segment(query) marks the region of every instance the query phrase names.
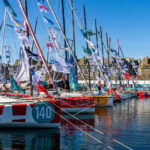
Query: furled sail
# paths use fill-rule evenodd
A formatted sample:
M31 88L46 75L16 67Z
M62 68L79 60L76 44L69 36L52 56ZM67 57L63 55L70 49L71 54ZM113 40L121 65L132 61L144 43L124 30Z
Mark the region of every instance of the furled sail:
M21 47L20 50L20 58L18 66L16 75L15 80L18 81L29 81L29 69L28 60L27 59L29 58L26 57L26 53L24 49Z

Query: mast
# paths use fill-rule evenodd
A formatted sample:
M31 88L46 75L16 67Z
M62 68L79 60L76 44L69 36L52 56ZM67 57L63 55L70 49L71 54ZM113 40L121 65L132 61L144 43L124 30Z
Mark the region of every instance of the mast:
M87 25L86 18L85 5L83 5L84 19L85 30L87 30ZM90 75L91 77L90 70L90 63L88 61L88 71L89 75L88 73L89 81L89 86L91 89L91 82L90 77L91 79ZM87 50L89 47L87 43L87 45ZM89 40L90 40L90 39L89 38Z
M98 41L98 37L97 24L96 19L95 18L95 26L96 38L96 48L98 49L99 48ZM98 57L100 54L98 50L98 52ZM99 78L100 76L100 70L99 72Z
M122 85L121 78L121 69L119 66L119 77L120 87ZM118 58L119 56L119 40L117 39L118 52ZM120 66L120 63L118 63L119 65Z
M107 51L106 49L107 55L107 60L108 58L107 64L109 68L109 44L108 33L106 31L106 39Z
M104 64L104 56L103 43L103 38L102 31L102 27L100 25L100 33L101 45L101 50L102 54L103 66Z
M1 68L2 66L2 58L4 45L4 41L5 29L6 22L7 12L7 8L5 8L4 18L3 29L2 36L1 49L1 53L0 57L1 61Z
M85 79L84 75L81 69L75 56L74 55L74 54L67 39L63 31L59 22L53 9L49 0L47 0L47 2L55 19L63 36L65 40L70 52L74 59L75 63L76 63L79 70L82 76L85 81L86 85L91 93L92 93L92 92L86 80Z
M28 27L30 33L33 39L35 46L40 57L46 69L51 81L56 92L57 92L57 88L55 83L52 79L52 77L48 67L45 60L42 52L40 47L34 34L33 35L33 31L27 17L24 10L22 5L20 1L21 0L18 0L18 3L22 12L23 15L26 23Z
M4 21L4 18L0 26L0 31L1 31Z
M65 19L64 6L64 0L61 0L61 3L62 15L63 27L63 31L66 37L66 32ZM65 59L67 62L67 51L65 51ZM66 42L64 38L64 48L66 48Z
M109 37L108 48L108 61L110 58L110 53L111 41L111 37ZM110 63L109 61L108 64Z
M96 46L98 50L99 45L98 44L98 38L97 27L97 23L95 18L95 25L96 37ZM99 56L99 51L98 54Z
M72 10L71 8L72 16L72 30L73 34L72 32L73 36L73 47L74 55L76 58L76 53L75 40L75 34L74 21L74 14L73 9ZM76 65L74 62L74 81L76 81L76 76L77 68L76 70ZM71 4L72 8L73 8L73 0L71 0Z
M29 95L32 96L33 96L33 92L32 81L32 77L30 69L29 70L29 79L30 83L29 86L30 84L29 89ZM26 17L28 18L28 13L27 4L27 0L24 0L24 9ZM25 29L27 37L29 38L29 31L27 25L27 23L25 23ZM31 66L31 61L32 61L30 57L29 59L29 63Z

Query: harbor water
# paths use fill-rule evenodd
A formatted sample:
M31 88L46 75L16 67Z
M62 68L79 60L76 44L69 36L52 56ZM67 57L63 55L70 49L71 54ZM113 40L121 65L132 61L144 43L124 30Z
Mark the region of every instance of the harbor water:
M16 149L27 150L31 149L50 150L56 149L57 150L61 149L62 150L105 150L109 149L124 150L128 149L141 150L150 150L150 141L149 143L150 135L150 98L138 99L136 98L134 99L123 100L122 103L115 104L114 107L100 107L96 108L95 114L87 115L82 115L70 116L66 115L62 116L60 129L4 129L0 129L0 149Z

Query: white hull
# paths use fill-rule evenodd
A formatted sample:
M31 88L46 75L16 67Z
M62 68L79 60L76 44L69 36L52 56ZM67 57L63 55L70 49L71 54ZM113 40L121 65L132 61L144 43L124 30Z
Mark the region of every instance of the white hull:
M125 93L118 93L118 94L121 98L123 100L135 97L137 97L137 93L133 93L127 92Z
M0 127L12 127L31 128L58 128L60 125L60 109L55 106L55 105L59 105L60 108L60 102L58 101L55 102L51 100L43 102L41 102L34 100L16 99L5 97L0 96Z

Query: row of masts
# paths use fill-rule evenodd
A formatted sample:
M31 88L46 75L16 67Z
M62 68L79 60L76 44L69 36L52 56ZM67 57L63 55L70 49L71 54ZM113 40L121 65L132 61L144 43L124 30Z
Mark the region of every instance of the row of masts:
M84 80L85 80L84 74L83 74L81 69L77 61L76 56L76 47L75 32L74 17L74 13L73 9L72 9L71 8L72 20L72 30L73 52L66 37L66 32L65 17L64 4L64 0L61 0L62 17L63 25L62 27L61 27L57 18L54 11L53 10L49 1L50 0L47 0L49 6L58 25L60 30L62 33L64 37L64 46L65 48L68 47L72 56L73 56L75 62L74 65L74 79L76 82L76 64ZM27 20L28 16L27 5L27 0L24 0L24 9L22 9L22 13L24 10L24 17L26 21L26 33L28 37L29 35L29 30L32 37L36 48L40 49L39 45L36 43L34 42L37 42L33 32L29 23L27 23L28 19ZM98 31L97 27L97 23L95 18L95 25L96 47L99 48L98 35L99 35L101 42L101 48L103 64L105 64L104 59L104 44L102 32L102 28L100 25L100 31ZM110 48L111 38L109 38L107 32L106 34L106 45L105 49L107 49L108 59L108 65L109 67L109 62ZM88 84L86 81L86 83L90 90L91 90L91 71L90 64L87 60L88 64L88 76L89 80ZM84 29L87 30L87 22L86 15L85 6L83 6L84 18ZM30 88L29 93L31 97L33 94L32 81L32 77L30 72L29 78L30 76ZM57 91L56 85L55 84L52 80L53 80L51 75L49 71L48 70L49 77L50 77L52 82L55 89ZM67 50L66 52L65 50L65 56L66 62L68 59ZM73 0L71 0L71 7L73 8L73 4ZM18 0L20 7L22 6L20 0ZM31 64L31 59L29 59L29 64ZM45 65L46 63L44 58L44 60L43 59ZM87 42L87 49L89 48ZM47 64L46 67L47 71L48 69ZM36 30L36 25L35 27L35 32ZM33 44L32 46L32 51L33 49ZM36 24L37 26L37 22L36 20ZM90 41L90 38L89 39ZM100 53L99 54L100 56ZM2 62L2 59L1 60ZM48 59L47 60L48 62ZM100 76L100 73L99 74Z
M101 52L103 64L105 64L104 59L104 44L102 32L102 28L100 25L100 31L98 32L97 27L97 23L95 18L95 27L96 43L96 48L99 48L98 35L99 33L99 36L101 40ZM72 9L71 8L72 14L72 28L73 34L72 32L73 38L73 46L74 56L76 56L75 41L75 33L74 18L74 14L73 9ZM62 17L63 23L63 31L66 37L65 17L64 6L64 0L61 0ZM106 40L108 60L108 65L109 67L109 63L110 47L111 39L112 38L108 37L108 33L106 31ZM88 66L88 76L89 82L88 80L89 86L90 89L91 87L91 71L90 64L87 60ZM86 14L85 5L83 5L84 21L84 29L87 30L87 21ZM76 82L76 66L74 63L74 79ZM71 0L71 7L73 8L73 4L73 0ZM67 62L67 52L65 52L65 57ZM64 47L66 47L66 42L64 39ZM86 42L87 48L88 49L89 49L88 45ZM90 41L90 38L89 39ZM100 53L99 54L100 56ZM100 73L99 74L100 76Z

